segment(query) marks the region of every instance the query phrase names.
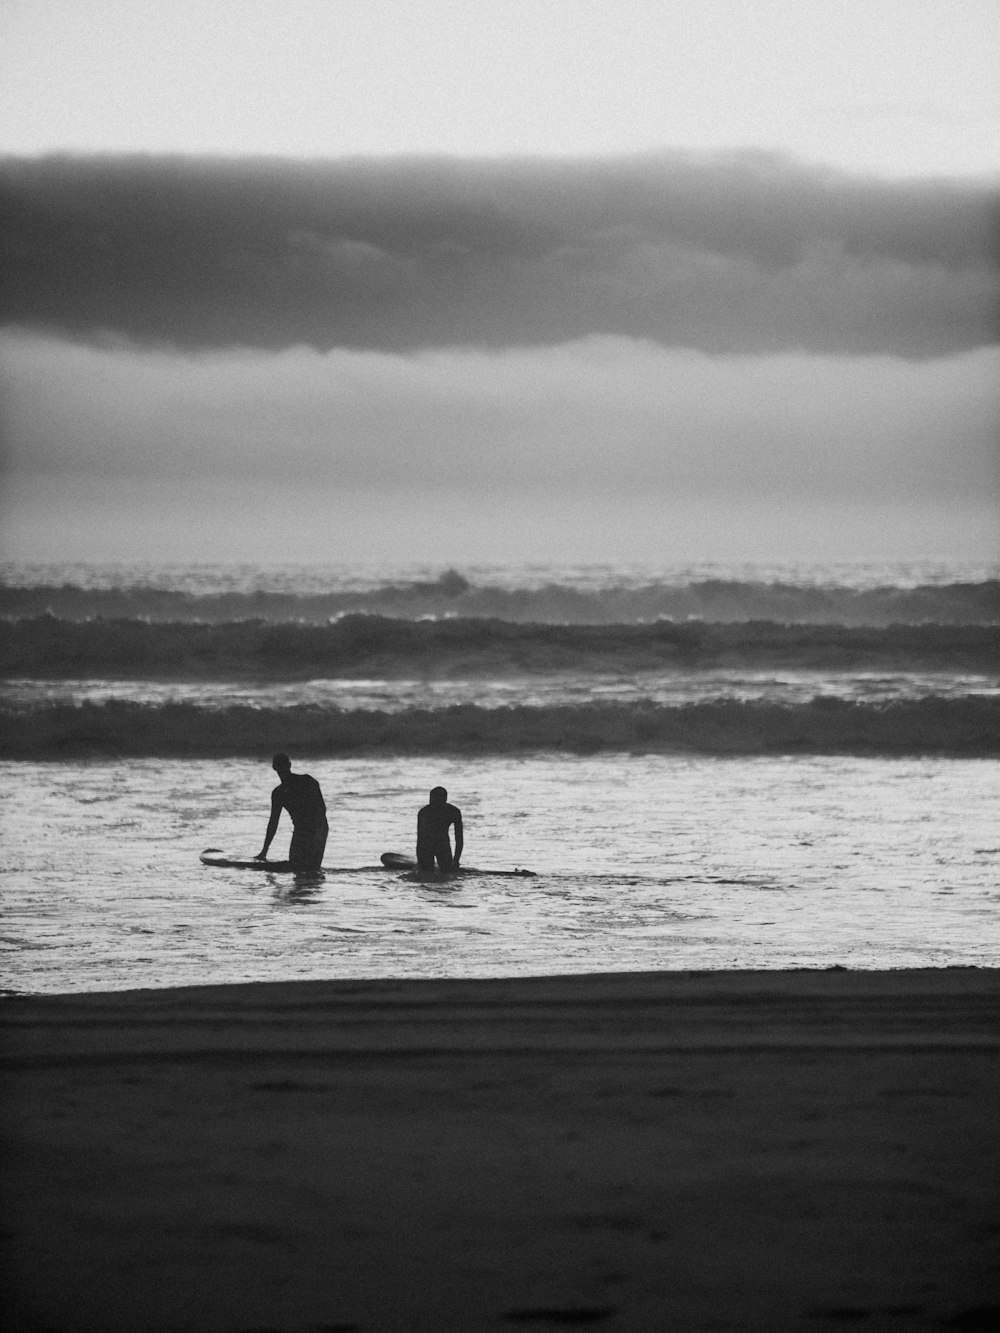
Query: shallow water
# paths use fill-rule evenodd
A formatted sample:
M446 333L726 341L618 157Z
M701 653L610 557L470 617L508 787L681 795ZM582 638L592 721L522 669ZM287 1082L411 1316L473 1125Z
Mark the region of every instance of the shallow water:
M528 975L619 970L808 967L1000 966L1000 763L987 760L629 756L323 760L307 765L323 784L332 818L326 865L344 869L315 877L204 868L197 854L210 844L252 854L262 841L273 777L266 764L242 760L8 763L2 767L4 986L22 992L59 992L277 979ZM439 781L466 815L466 864L499 868L528 865L539 874L532 880L467 875L455 883L426 884L372 867L382 850L411 850L416 809ZM273 852L282 855L287 834L283 826Z

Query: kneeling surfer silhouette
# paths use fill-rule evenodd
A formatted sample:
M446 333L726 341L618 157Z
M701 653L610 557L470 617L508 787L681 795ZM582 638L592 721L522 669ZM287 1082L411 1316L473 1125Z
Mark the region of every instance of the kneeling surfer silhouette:
M448 803L446 788L438 786L429 792L429 803L418 812L416 857L421 872L433 872L436 866L443 872L458 871L464 844L462 817L460 810L455 805ZM453 853L450 838L450 830L454 826L455 844Z

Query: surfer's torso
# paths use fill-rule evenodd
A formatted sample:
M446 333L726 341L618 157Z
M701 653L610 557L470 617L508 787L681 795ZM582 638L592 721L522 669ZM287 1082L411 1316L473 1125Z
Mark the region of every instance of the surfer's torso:
M305 831L309 829L323 827L327 824L326 807L319 784L310 774L288 773L281 784L274 789L272 795L272 805L286 810L296 830Z
M447 871L452 869L461 850L462 817L458 807L446 802L432 802L421 809L418 814L417 841L417 859L420 869L426 871L433 869L435 861L440 869ZM453 856L449 834L452 827L456 829L456 850Z

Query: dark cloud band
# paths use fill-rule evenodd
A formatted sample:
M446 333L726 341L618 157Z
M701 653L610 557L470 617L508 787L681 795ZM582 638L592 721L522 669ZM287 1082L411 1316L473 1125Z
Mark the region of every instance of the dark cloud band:
M436 346L508 347L550 344L595 334L620 335L711 352L889 353L914 357L946 355L1000 341L1000 189L989 183L856 179L761 153L696 158L669 155L622 160L482 162L424 159L311 162L174 158L48 158L0 162L0 257L4 270L3 323L84 336L115 336L192 350L225 346L408 349Z

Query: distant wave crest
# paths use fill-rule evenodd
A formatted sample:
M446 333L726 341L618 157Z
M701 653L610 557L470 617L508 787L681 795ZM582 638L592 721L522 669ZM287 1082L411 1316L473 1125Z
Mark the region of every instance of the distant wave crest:
M256 620L322 623L350 614L364 613L411 619L428 616L564 624L632 624L666 618L677 620L695 618L713 622L769 620L785 623L835 623L858 626L886 626L893 623L1000 624L1000 580L860 588L836 585L706 579L679 585L665 581L587 589L559 583L519 588L476 585L450 570L438 578L321 593L265 590L200 593L153 586L91 587L75 585L0 583L0 617L31 617L47 613L62 619L85 620L90 618L222 622Z

